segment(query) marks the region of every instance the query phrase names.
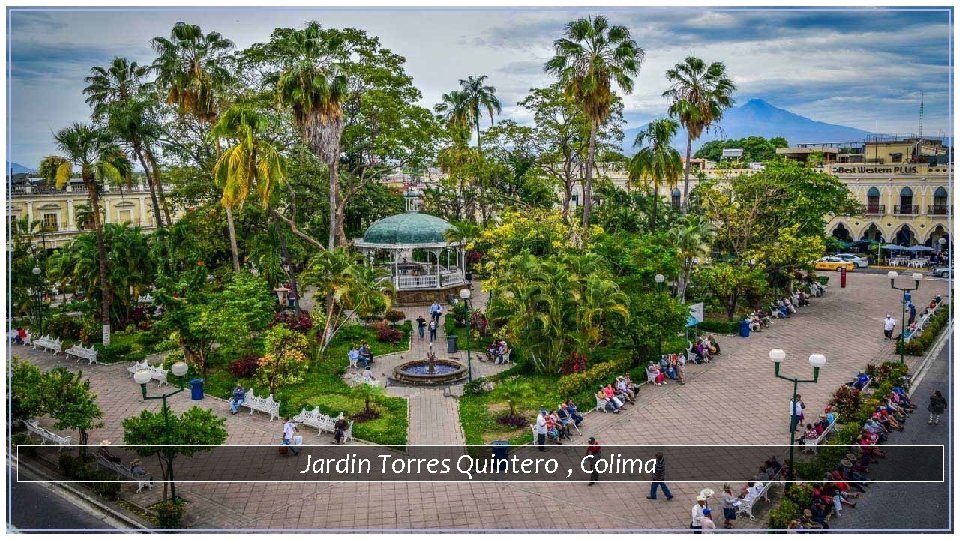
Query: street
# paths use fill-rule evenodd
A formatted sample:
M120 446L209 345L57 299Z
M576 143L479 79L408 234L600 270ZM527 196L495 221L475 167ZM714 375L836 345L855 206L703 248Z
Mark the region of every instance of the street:
M62 495L61 491L46 484L16 481L16 470L8 464L8 478L11 482L11 488L7 519L8 527L14 527L20 532L117 532L115 527L110 524L111 520L93 508L82 503L69 500ZM21 468L19 478L35 480L30 474Z
M870 484L867 493L859 498L857 508L846 508L842 517L830 521L831 530L864 530L893 529L937 531L948 531L952 526L949 488L952 477L952 445L949 440L951 420L950 415L948 364L952 347L953 334L929 368L918 386L912 391L911 398L918 408L908 419L903 431L892 434L886 444L914 445L935 444L946 445L947 472L943 483L884 483ZM927 425L929 396L937 389L949 400L947 410L939 425ZM887 460L871 467L870 479L883 480L885 472L902 465Z

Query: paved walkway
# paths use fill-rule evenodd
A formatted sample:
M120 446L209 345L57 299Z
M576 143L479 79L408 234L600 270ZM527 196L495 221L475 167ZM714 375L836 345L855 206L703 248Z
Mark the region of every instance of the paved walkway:
M693 367L686 386L643 387L638 405L619 415L591 413L582 426L584 437L594 435L604 444L786 444L790 384L774 378L767 354L770 348L783 348L788 354L782 370L785 374L805 376L811 372L806 357L813 352L824 353L828 360L819 384L805 384L801 391L809 410L816 411L827 402L831 393L868 363L894 359L892 343L882 339L882 319L887 311L897 315L900 299L884 276L852 273L844 290L832 285L827 295L789 320L776 322L773 328L747 338L719 337L723 354L711 365ZM682 484L671 486L676 497L673 502L644 500L645 486L561 484L430 483L312 484L184 484L177 490L190 502L191 526L211 528L440 529L686 528L695 496L704 485ZM158 409L157 402L143 403L124 365L85 367L104 413L104 427L93 431L90 441L122 440L121 420L144 408ZM428 391L395 388L389 392L411 392L411 412L441 410L426 423L411 420L411 442L453 436L449 427L456 401ZM224 401L209 398L200 403L228 419L228 444L274 444L279 435L280 422L268 422L263 415L229 415ZM75 362L15 346L11 353L27 357L47 369L61 364L76 368ZM937 293L947 296L947 281L926 279L914 298L924 302ZM187 392L170 399L177 412L193 404ZM304 431L305 444L326 444L330 437ZM159 498L159 489L138 495L138 502ZM482 373L493 366L474 362L474 368Z

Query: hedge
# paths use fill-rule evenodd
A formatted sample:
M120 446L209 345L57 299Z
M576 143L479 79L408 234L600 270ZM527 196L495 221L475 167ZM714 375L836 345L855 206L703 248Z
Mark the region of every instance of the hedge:
M698 330L705 332L730 335L731 334L737 334L739 331L740 320L728 321L719 321L705 320L697 325Z
M943 305L932 315L927 326L919 336L908 341L906 345L905 354L916 356L923 355L933 344L939 336L941 331L947 323L949 319L949 306ZM897 354L900 354L903 347L902 341L898 341L896 349Z
M621 374L629 368L629 359L622 357L619 359L615 359L596 364L583 372L574 373L561 377L557 382L557 391L562 396L572 396L592 386L603 385L613 382L617 375Z

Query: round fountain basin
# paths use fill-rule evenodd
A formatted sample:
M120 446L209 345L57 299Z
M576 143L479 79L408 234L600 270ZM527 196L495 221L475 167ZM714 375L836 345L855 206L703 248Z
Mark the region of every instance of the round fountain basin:
M432 373L430 369L430 363L426 360L417 360L404 363L394 369L393 378L397 382L410 384L429 385L446 384L464 379L467 372L466 367L456 361L444 359L439 359L434 362Z

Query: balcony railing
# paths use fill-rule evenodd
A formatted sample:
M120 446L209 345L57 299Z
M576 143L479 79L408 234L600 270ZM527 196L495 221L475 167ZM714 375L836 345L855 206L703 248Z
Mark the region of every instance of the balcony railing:
M894 205L894 215L919 215L919 205Z
M952 214L953 206L944 204L940 205L936 204L934 205L929 205L927 213L931 215L943 215Z
M880 204L874 204L872 205L868 204L864 213L864 215L872 216L879 215L886 215L886 205Z

